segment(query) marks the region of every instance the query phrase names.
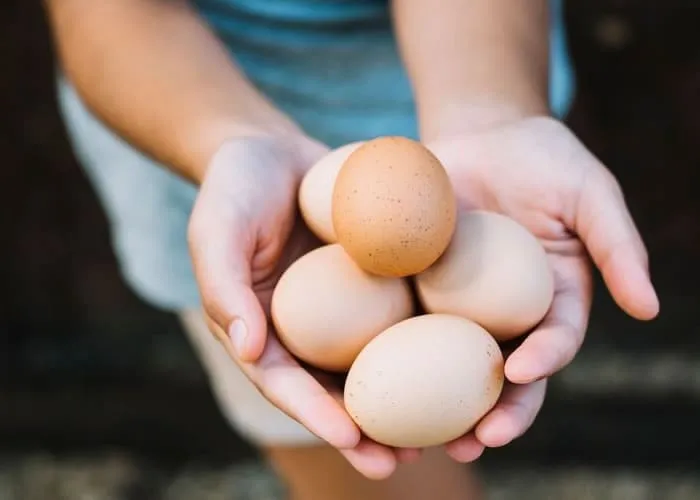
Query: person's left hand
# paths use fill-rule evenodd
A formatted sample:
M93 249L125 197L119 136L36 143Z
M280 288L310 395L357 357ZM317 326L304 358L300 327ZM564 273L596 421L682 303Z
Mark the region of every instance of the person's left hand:
M541 117L525 119L479 132L431 141L427 145L442 162L452 180L461 209L482 209L502 213L521 223L538 238L546 250L555 276L555 297L549 313L541 323L506 360L505 368L507 383L499 403L477 426L474 431L446 446L447 452L457 461L468 462L479 458L485 447L503 446L521 435L530 427L544 400L547 378L571 362L583 342L591 306L592 282L589 257L593 260L617 304L631 316L641 320L653 319L658 313L659 303L649 276L646 250L625 203L621 189L614 177L579 141L564 125L553 119Z

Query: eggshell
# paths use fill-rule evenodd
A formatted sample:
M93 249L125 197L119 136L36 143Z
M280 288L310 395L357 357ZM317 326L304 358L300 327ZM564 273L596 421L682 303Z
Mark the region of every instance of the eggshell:
M389 328L370 341L357 357L347 376L344 392L346 410L366 436L380 443L395 447L428 447L444 444L469 432L496 403L501 393L504 381L504 360L498 345L491 335L478 325L461 317L439 314L427 314L405 320Z
M377 275L403 277L421 272L437 260L449 243L456 224L456 200L449 177L438 159L420 143L401 137L383 137L366 142L349 155L338 174L334 189L332 205L332 219L338 241L362 268Z
M415 308L409 284L406 280L373 276L359 268L338 243L317 248L297 260L284 272L274 290L271 306L271 313L279 338L291 353L310 364L329 371L346 371L362 348L375 336L388 327L412 315Z
M481 325L500 341L505 341L524 334L539 323L548 311L553 300L554 288L553 275L544 249L534 235L513 219L497 213L482 211L460 212L455 234L448 249L432 267L415 278L417 291L423 307L429 312L454 314L473 320Z
M301 183L298 195L298 200L301 214L306 224L316 236L326 243L336 243L336 238L332 220L332 204L333 190L338 173L347 157L363 143L361 142L354 142L333 150L323 157L308 170Z

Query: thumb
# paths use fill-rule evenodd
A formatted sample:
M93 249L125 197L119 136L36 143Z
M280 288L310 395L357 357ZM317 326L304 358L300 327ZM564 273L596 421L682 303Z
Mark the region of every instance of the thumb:
M579 196L573 227L586 246L591 257L600 271L607 286L619 306L633 317L644 320L653 318L658 314L659 306L658 298L649 277L647 251L626 205L622 191L617 181L611 173L601 165L593 168L587 176Z
M203 186L191 217L188 232L188 241L195 274L205 312L220 329L216 334L220 341L230 343L240 362L255 362L263 352L267 335L267 319L259 300L252 289L251 270L251 261L256 243L255 238L248 229L249 225L234 216L223 217L220 211L210 209L205 186Z

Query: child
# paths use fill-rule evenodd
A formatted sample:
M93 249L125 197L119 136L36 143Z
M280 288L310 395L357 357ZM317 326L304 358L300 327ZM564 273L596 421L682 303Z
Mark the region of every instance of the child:
M289 488L290 497L298 500L480 498L479 485L459 465L476 459L486 447L503 446L530 426L544 398L546 378L571 360L583 340L590 304L589 254L621 307L640 320L656 316L658 303L647 273L646 253L614 178L551 113L561 117L570 101L571 81L562 39L559 5L541 0L514 2L507 0L392 0L218 0L121 0L113 3L88 0L45 0L61 61L60 104L76 151L110 218L115 249L127 282L150 303L180 313L186 331L207 370L222 412L238 431L258 446ZM556 299L545 321L506 362L507 387L497 407L468 436L435 450L393 450L364 439L332 394L337 388L323 386L297 364L267 329L270 294L281 271L315 243L295 214L295 191L304 172L331 147L380 135L402 135L421 139L446 165L462 207L500 211L518 220L538 236L549 253L556 278Z

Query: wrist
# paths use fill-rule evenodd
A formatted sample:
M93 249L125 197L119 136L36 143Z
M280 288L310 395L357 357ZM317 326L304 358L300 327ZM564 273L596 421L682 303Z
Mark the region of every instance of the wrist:
M532 95L521 99L487 96L467 98L456 98L450 102L419 105L418 110L420 138L427 142L440 137L460 135L474 133L527 118L538 116L550 116L550 111L546 96Z
M232 141L252 139L258 139L293 143L305 136L300 128L285 117L280 116L260 123L242 123L237 120L229 120L225 119L217 122L208 122L206 126L199 127L194 137L190 137L191 151L191 158L184 174L198 186L205 177L214 157L222 148L226 144Z
M194 180L197 184L201 184L207 176L211 175L213 168L229 170L235 166L224 163L216 159L223 153L226 157L226 151L237 148L241 151L250 151L265 152L276 159L276 163L300 182L306 172L319 158L328 153L328 147L307 135L296 126L290 127L281 126L276 128L258 128L236 129L233 133L223 134L217 145L196 173ZM255 166L257 161L250 164ZM237 167L245 167L243 164Z

